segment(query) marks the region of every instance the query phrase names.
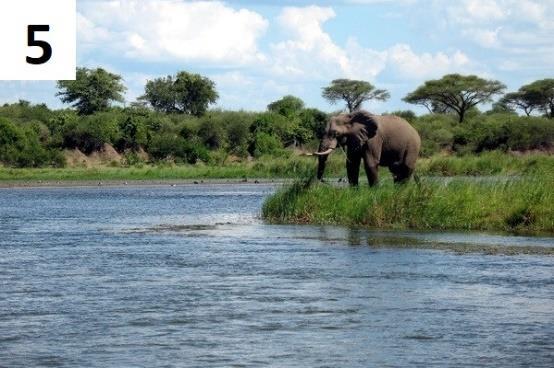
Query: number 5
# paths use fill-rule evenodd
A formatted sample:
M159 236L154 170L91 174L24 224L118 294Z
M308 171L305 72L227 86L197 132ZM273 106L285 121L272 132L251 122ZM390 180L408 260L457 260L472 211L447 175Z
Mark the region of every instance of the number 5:
M35 65L43 64L47 62L51 59L52 55L52 47L48 42L39 40L35 40L35 32L47 32L51 29L49 25L28 25L28 46L31 47L35 46L42 48L43 52L42 56L38 58L28 57L27 55L26 59L27 63Z

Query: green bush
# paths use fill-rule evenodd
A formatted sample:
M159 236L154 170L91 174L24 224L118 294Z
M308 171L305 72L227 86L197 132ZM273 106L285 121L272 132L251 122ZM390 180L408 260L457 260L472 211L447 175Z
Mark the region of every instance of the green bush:
M208 152L206 148L200 144L195 142L188 142L182 137L173 133L164 132L164 133L153 135L148 146L148 151L153 158L157 160L173 160L178 163L183 162L194 164L200 160L206 162L210 160Z
M413 122L413 125L420 135L422 140L421 155L424 157L428 157L441 151L448 151L452 150L454 139L454 127L457 125L455 117L450 115L438 114L428 114L420 117Z
M476 153L493 150L514 151L539 150L549 149L554 146L554 125L550 119L539 117L523 117L511 114L501 113L482 115L470 120L467 125L457 127L454 140L455 150L461 152L472 152Z
M251 153L255 157L259 157L263 155L275 155L282 154L283 150L282 144L278 138L274 136L264 132L260 132L255 135Z
M26 126L19 127L6 119L0 117L0 161L8 166L21 167L32 167L51 166L60 167L65 165L65 161L60 151L55 149L48 149L41 144L40 138L33 126Z
M95 151L101 150L104 144L113 144L119 139L120 135L119 125L117 119L117 114L112 112L104 112L81 117L75 125L72 124L64 126L63 145L66 148L77 148L87 154L91 153Z

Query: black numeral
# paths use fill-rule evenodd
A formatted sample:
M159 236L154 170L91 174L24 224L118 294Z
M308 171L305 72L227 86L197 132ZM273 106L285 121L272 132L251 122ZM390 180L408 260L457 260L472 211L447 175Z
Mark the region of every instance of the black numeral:
M28 47L38 47L42 48L43 52L42 56L35 58L26 56L27 63L35 65L43 64L47 62L51 59L52 55L52 47L48 42L40 40L35 40L35 32L47 32L51 29L49 25L28 25Z

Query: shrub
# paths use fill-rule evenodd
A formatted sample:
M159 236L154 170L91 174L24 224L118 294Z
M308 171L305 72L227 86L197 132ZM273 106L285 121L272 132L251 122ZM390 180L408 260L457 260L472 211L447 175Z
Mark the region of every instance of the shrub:
M37 167L49 165L58 167L64 166L65 162L63 156L59 150L45 148L40 141L39 136L33 126L19 127L6 119L0 118L0 161L9 166L22 167Z
M117 115L111 112L104 112L80 118L76 125L68 125L64 126L63 142L63 146L67 148L77 148L87 154L96 151L101 150L104 144L114 144L118 139L120 135L119 126L117 120Z
M277 137L264 132L260 132L256 134L253 144L251 153L255 157L259 157L263 155L272 155L281 154L283 150L282 144Z

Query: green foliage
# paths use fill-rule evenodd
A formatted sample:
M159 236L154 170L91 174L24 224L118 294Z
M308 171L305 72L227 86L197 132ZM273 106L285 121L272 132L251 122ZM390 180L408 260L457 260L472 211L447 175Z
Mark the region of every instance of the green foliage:
M537 106L529 94L521 90L519 91L505 94L497 104L493 105L493 108L500 112L503 110L507 112L512 112L519 108L519 109L523 110L526 115L529 117L533 110L537 108Z
M418 131L422 139L422 156L427 157L442 151L466 154L494 150L512 151L549 150L554 146L554 126L549 118L518 116L511 113L491 113L489 114L475 114L462 125L457 124L453 116L442 114L432 114L419 117L413 124Z
M259 157L263 155L274 155L282 153L283 148L282 144L279 139L275 136L262 131L256 133L253 144L253 150L252 155L255 157Z
M154 159L161 160L172 160L176 162L195 164L199 161L209 162L209 155L207 149L203 146L195 142L188 142L182 137L174 133L168 132L162 132L152 136L147 147L150 154Z
M488 150L494 150L498 149L503 150L523 151L536 149L541 150L548 149L554 146L554 126L548 119L537 117L521 117L510 114L491 114L493 115L483 116L470 120L466 128L458 130L456 134L455 143L459 145L465 145L465 151L477 153Z
M48 149L41 144L39 136L33 126L23 126L19 127L6 119L0 117L0 161L7 165L15 167L37 167L49 165L50 166L61 167L65 165L64 158L58 150L52 149Z
M120 133L118 121L119 114L112 112L104 112L91 115L85 116L75 122L73 121L63 126L63 148L76 148L87 154L101 150L105 144L113 144L120 139Z
M546 116L550 118L554 118L554 79L551 78L547 79L542 79L521 87L518 92L524 97L526 101L531 106L543 111Z
M403 98L403 101L414 104L419 104L425 106L429 111L442 113L452 111L457 114L459 122L463 122L467 111L478 104L491 101L493 96L502 92L507 87L500 82L495 80L486 80L473 75L465 76L458 74L450 74L444 76L440 79L427 81L421 86Z
M299 117L300 121L299 128L303 129L311 133L312 139L315 138L320 139L323 137L327 123L328 118L327 114L317 109L311 108L300 111Z
M298 122L287 118L277 113L268 112L257 115L259 116L254 121L250 128L251 133L256 137L258 133L264 133L273 137L280 143L281 147L291 145L296 143L296 131Z
M145 87L145 94L138 99L147 102L157 111L168 113L182 113L197 116L201 116L206 112L209 105L215 103L219 96L215 89L215 83L209 79L200 75L183 71L174 76L169 76L148 81Z
M209 117L202 120L198 133L200 140L207 148L212 149L218 149L224 147L226 144L226 133L224 129L222 124L219 124L215 121Z
M122 152L129 149L135 151L142 147L146 146L147 142L147 129L146 120L143 116L131 114L120 120L119 125L118 123L120 133L115 145L118 150Z
M352 112L360 109L364 101L373 99L382 101L386 101L390 96L388 91L381 89L377 89L370 83L365 81L345 79L337 79L332 81L328 87L323 88L322 96L332 104L336 104L339 100L345 100L347 109Z
M304 108L304 102L299 98L291 95L287 95L280 99L271 103L267 107L268 111L272 112L277 113L284 116L289 118L293 118L299 114Z
M432 114L428 115L425 115L417 119L413 124L420 135L422 140L421 155L427 157L439 152L452 150L454 133L453 132L456 121L454 117L450 115L436 114Z
M58 81L57 86L60 90L57 94L64 103L72 103L80 115L87 115L102 111L106 111L109 107L112 101L119 102L124 102L123 94L126 89L122 82L121 76L110 73L101 68L94 69L78 68L76 74L76 81Z

